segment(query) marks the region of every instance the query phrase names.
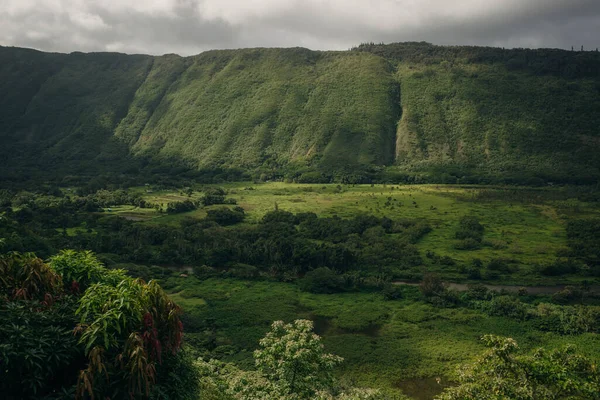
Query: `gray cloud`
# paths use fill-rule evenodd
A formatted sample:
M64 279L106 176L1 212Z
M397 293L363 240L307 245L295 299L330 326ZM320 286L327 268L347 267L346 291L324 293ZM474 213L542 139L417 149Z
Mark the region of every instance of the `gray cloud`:
M155 54L174 53L189 55L216 48L303 46L314 49L345 49L363 42L429 41L438 44L458 44L521 47L596 48L600 46L600 0L299 0L0 0L0 44L35 48L48 51L112 51Z

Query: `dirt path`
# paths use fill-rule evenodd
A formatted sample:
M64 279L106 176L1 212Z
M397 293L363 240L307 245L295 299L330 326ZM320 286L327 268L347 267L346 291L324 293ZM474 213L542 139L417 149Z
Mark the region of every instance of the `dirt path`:
M540 286L528 286L506 285L497 285L483 284L487 289L498 291L504 290L510 293L518 293L519 289L524 287L527 291L528 294L536 295L545 294L553 294L564 289L566 285ZM459 291L464 291L468 290L468 284L452 283L444 283L448 288ZM404 281L395 281L391 284L397 285L418 286L419 283ZM600 285L592 285L590 288L590 293L600 294Z

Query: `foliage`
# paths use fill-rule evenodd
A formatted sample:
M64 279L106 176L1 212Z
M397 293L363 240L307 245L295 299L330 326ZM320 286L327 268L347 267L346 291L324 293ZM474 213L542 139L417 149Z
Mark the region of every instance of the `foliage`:
M260 341L260 348L254 352L256 371L242 371L232 365L222 363L212 360L208 362L200 361L199 365L203 379L203 386L214 394L207 398L227 398L244 400L275 399L355 400L375 400L383 398L378 391L353 388L344 392L336 387L332 372L334 367L342 361L340 357L325 353L320 337L312 332L313 326L311 321L297 320L290 324L286 324L282 321L277 321L272 324L270 332ZM220 392L222 397L217 397Z
M490 349L474 363L463 368L458 375L459 385L448 389L441 395L436 398L440 400L497 399L549 400L554 399L597 399L600 392L600 376L597 365L591 360L576 352L573 347L548 351L540 348L531 354L519 354L517 343L513 339L489 335L481 338Z
M75 321L73 314L76 306L72 300L64 299L50 306L44 304L36 300L18 300L0 304L0 389L6 398L39 398L49 393L52 387L60 384L68 386L75 384L76 368L80 363L81 351L73 334L73 328Z
M221 208L212 209L207 211L207 219L215 222L223 226L232 225L243 221L245 217L245 213L243 208L239 207L235 207L232 209L225 207L219 207Z
M65 250L50 259L50 266L30 254L21 255L14 253L2 256L1 265L3 273L2 292L6 293L0 316L2 338L0 346L3 373L12 380L0 382L12 397L25 397L70 389L77 381L76 397L81 398L100 396L148 396L154 383L159 382L162 377L158 376L156 366L176 355L182 340L181 310L163 291L156 281L145 282L128 277L122 270L107 270L90 251ZM21 376L23 384L15 385Z
M31 253L22 254L16 253L10 253L12 254L0 255L0 300L4 299L9 300L37 300L42 301L47 305L51 305L56 297L62 294L62 277L51 269L40 259Z
M567 227L567 234L570 250L570 255L580 259L586 263L591 269L591 273L596 276L600 275L600 245L597 240L600 235L600 219L576 219L568 222Z
M300 281L299 284L302 290L314 293L333 293L345 290L345 283L343 279L333 271L326 267L322 267L308 272L305 275Z
M189 200L184 200L186 201L178 202L172 202L168 203L167 208L167 213L172 214L181 213L191 211L197 209L197 205L193 202Z
M62 250L57 254L49 258L48 264L51 269L61 276L66 289L76 293L83 292L93 283L107 281L114 285L123 278L119 271L107 271L96 257L91 251L77 251L69 249L67 250Z
M343 360L339 357L325 353L319 337L312 332L313 326L312 321L298 320L291 324L285 324L281 321L274 322L269 333L260 342L261 348L254 353L257 370L261 373L270 381L277 382L278 389L282 395L293 396L300 398L311 398L318 390L330 387L333 382L332 369Z
M441 279L438 275L429 273L424 276L423 279L419 285L419 288L422 294L426 297L441 296L446 290L446 289Z
M218 204L225 204L225 196L226 194L224 189L217 187L211 187L206 189L202 198L201 199L201 203L205 206L213 205Z

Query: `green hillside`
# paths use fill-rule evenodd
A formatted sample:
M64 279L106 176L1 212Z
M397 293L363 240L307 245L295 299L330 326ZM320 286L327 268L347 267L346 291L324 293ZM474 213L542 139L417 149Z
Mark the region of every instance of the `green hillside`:
M490 48L433 46L425 43L401 43L388 45L365 44L346 52L317 52L300 48L209 51L193 57L127 55L112 53L49 54L27 49L0 47L0 179L18 180L31 176L59 177L105 173L135 174L155 171L210 170L244 169L257 177L297 179L301 181L382 179L418 181L539 183L545 181L588 183L600 177L600 106L600 54L596 52L573 52L557 50L506 50Z
M130 143L134 154L154 156L164 159L182 159L196 167L234 166L248 168L259 166L283 167L291 162L308 163L329 167L391 164L394 158L395 123L398 117L397 92L391 69L384 59L365 53L322 53L299 49L254 49L230 51L213 51L183 60L158 58L148 77L136 93L130 112L118 127L116 133Z
M397 66L396 77L401 84L403 114L398 126L395 164L409 170L447 170L457 175L477 171L482 175L516 177L526 172L531 176L549 180L567 181L575 177L583 181L590 180L597 176L600 159L596 156L600 144L600 54L596 52L571 52L556 50L507 50L488 48L432 46L421 42L389 45L364 45L356 49L377 54L390 60Z

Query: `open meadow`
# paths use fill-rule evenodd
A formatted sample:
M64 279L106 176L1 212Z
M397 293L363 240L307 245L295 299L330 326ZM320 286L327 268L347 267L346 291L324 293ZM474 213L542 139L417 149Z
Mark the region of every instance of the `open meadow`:
M569 219L582 219L600 217L600 209L596 203L581 201L567 189L550 187L542 188L464 186L456 185L384 185L289 184L280 182L258 183L224 183L228 198L234 199L247 215L245 223L256 223L268 212L277 209L295 213L312 212L321 217L333 217L348 218L363 214L393 219L417 219L426 221L433 229L416 244L425 258L425 265L429 271L441 273L450 280L465 280L457 268L478 259L484 264L497 258L515 266L517 270L502 279L505 284L533 286L580 282L579 277L545 277L535 273L536 266L553 261L567 247L566 224ZM207 210L218 206L211 206L177 214L160 213L154 209L123 206L111 208L111 212L129 219L154 224L177 225L187 217L204 218ZM465 216L475 216L484 228L484 245L476 249L458 249L455 237L460 219ZM169 202L190 200L197 201L202 197L202 188L198 187L189 194L182 191L155 191L145 188L133 188L133 192L141 193L148 203L157 204L164 210ZM433 261L446 256L453 260L445 264Z

